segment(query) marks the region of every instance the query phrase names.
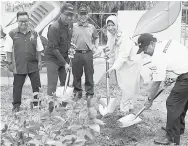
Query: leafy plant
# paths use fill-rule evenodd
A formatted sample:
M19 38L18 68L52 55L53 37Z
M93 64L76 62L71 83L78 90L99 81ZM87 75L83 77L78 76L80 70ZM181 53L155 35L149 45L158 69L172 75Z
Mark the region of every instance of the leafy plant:
M43 146L44 145L67 146L71 145L72 146L80 146L84 145L88 142L94 142L96 135L100 133L100 127L104 125L105 123L99 119L97 119L97 115L98 105L101 104L105 106L100 99L94 98L90 98L86 100L82 99L77 101L70 99L66 102L68 103L66 107L59 106L61 102L55 95L53 97L49 104L47 104L49 100L46 98L41 90L38 94L38 101L42 101L40 108L34 109L26 109L16 113L10 116L7 116L4 124L4 128L1 131L2 136L1 139L1 145L7 145L22 146L29 145L27 146L35 145L39 145Z

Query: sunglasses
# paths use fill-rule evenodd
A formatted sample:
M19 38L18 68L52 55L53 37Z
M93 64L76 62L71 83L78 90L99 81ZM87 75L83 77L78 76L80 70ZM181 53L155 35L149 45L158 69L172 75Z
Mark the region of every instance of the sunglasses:
M25 23L29 22L29 20L19 20L16 22Z

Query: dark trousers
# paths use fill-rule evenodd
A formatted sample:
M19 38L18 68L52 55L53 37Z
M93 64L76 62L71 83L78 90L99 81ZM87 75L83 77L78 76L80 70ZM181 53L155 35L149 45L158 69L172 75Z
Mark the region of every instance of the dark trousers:
M51 61L47 61L46 63L47 69L47 76L48 84L47 93L50 97L51 96L53 95L51 94L56 92L56 88L58 80L58 76L60 81L60 86L64 86L65 85L66 75L66 71L64 66L57 65L57 64Z
M167 112L167 121L166 125L167 135L171 138L174 143L179 144L180 144L180 134L184 132L185 126L185 116L188 109L188 73L184 74L183 74L178 77L174 86L166 102Z
M14 74L13 89L13 105L16 105L14 106L19 105L17 106L21 105L21 99L22 89L25 82L26 76L28 75L30 79L32 87L33 92L39 92L40 86L41 88L40 76L39 71L37 71L32 73L26 74Z
M94 85L93 76L94 72L93 63L93 55L92 51L90 51L86 53L76 53L74 56L72 63L72 68L73 78L74 93L78 92L81 93L82 91L81 82L81 78L83 74L83 70L84 68L85 78L85 87L86 95L94 95Z

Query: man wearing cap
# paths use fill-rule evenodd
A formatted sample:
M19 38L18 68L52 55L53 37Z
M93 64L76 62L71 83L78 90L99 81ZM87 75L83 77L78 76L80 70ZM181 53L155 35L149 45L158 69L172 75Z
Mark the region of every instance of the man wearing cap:
M40 70L42 69L41 58L41 51L43 51L43 46L41 42L40 38L37 32L36 32L29 27L29 17L28 13L24 11L17 12L17 16L18 28L11 30L7 35L5 47L7 54L8 67L11 72L13 72L14 76L13 87L13 107L12 111L14 112L18 112L20 110L21 100L22 89L27 75L28 75L31 81L33 92L39 92L39 89L41 86L39 71ZM39 98L35 94L34 99L35 99ZM34 106L37 105L37 102L33 102Z
M90 96L90 98L92 98L94 94L94 85L93 76L94 72L93 63L93 52L98 48L99 40L99 36L96 29L93 25L88 23L88 14L87 7L82 5L79 9L78 16L78 22L74 24L73 25L73 34L72 41L77 47L75 55L72 64L72 70L74 79L73 82L74 90L74 94L76 98L82 98L81 78L83 74L83 70L84 68L85 76L85 84L86 98Z
M47 73L48 85L47 93L50 97L56 90L57 83L58 81L58 76L59 78L61 87L65 85L66 73L66 71L70 69L69 62L68 54L68 50L70 46L72 34L71 35L72 27L72 23L74 11L74 9L73 5L69 3L66 3L61 6L60 15L58 19L51 25L49 26L48 35L47 33L48 41L48 46L45 55L47 69Z
M161 82L165 80L166 77L171 78L177 78L174 86L172 89L170 94L167 99L166 103L167 113L167 117L166 128L162 129L166 131L166 135L155 140L154 139L154 143L167 145L171 143L175 143L176 145L180 145L180 135L184 133L185 127L185 117L188 107L188 54L188 50L185 46L178 42L174 40L170 40L158 42L156 38L155 38L150 34L142 34L138 39L139 50L138 53L144 52L152 57L152 73L153 81L150 86L148 99L145 104L146 108L150 108L153 102L155 96L159 88Z

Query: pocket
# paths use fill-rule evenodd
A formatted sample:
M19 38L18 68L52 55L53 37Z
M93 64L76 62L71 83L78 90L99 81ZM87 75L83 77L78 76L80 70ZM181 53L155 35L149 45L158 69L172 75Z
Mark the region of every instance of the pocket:
M31 42L36 48L37 45L37 39L32 39Z

